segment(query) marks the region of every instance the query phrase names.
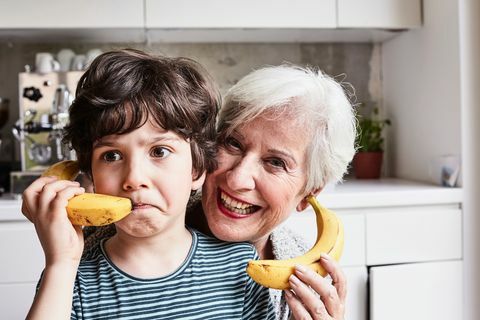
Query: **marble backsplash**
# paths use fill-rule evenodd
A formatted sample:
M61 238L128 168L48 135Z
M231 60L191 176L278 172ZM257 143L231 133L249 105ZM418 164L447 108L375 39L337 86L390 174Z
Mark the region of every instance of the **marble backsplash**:
M59 43L52 44L14 43L0 43L0 97L10 98L10 116L8 124L2 129L1 133L4 143L1 148L0 155L0 161L8 161L8 158L18 160L18 155L9 130L18 117L18 73L23 71L25 65L33 65L35 54L39 52L49 52L56 54L61 48L70 48L78 54L85 53L92 48L99 48L105 51L112 49L131 47L154 53L172 56L184 56L195 59L207 68L217 82L222 93L243 76L252 70L264 65L275 65L287 62L296 64L316 66L339 81L351 84L355 92L355 102L381 103L381 46L369 43L332 43L304 44L300 43L270 44L247 43L201 44L168 44L164 43L142 44L117 43L113 44Z

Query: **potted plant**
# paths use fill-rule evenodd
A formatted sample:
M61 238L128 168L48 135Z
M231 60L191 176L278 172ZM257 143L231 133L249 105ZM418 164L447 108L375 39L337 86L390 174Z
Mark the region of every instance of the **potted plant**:
M391 124L390 119L379 119L379 111L377 107L375 107L372 112L372 116L368 117L360 115L358 117L357 142L357 152L353 160L353 166L356 178L361 179L376 179L380 178L383 156L383 146L384 142L383 131L385 127Z

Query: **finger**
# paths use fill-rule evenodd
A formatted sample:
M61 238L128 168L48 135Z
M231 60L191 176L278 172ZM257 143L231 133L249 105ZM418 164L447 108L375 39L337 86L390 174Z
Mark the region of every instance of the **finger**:
M338 295L337 290L329 281L318 274L312 270L307 268L303 266L298 265L296 268L295 273L301 281L312 288L315 292L319 294L324 306L326 310L329 315L336 316L341 314L343 309L343 303L340 299Z
M56 197L59 192L69 187L79 187L79 183L75 181L59 180L52 182L44 185L41 192L38 197L38 214L48 214L52 211L53 207L51 207L52 202ZM33 219L37 219L34 216ZM64 208L67 205L65 204Z
M37 179L28 186L24 191L22 195L22 206L21 210L25 217L29 220L33 222L32 209L37 207L38 194L40 193L45 185L58 179L55 177L42 177Z
M292 274L289 279L289 282L291 287L295 293L296 297L298 297L310 314L313 319L324 319L328 313L324 304L322 301L307 284L300 280L296 275ZM319 277L323 280L325 279Z
M332 279L332 284L337 290L338 295L340 300L344 303L346 298L347 292L347 281L346 277L344 273L337 262L327 254L322 254L320 261L325 270L326 270Z
M68 201L72 198L77 195L83 194L86 190L82 187L76 186L70 186L58 192L57 193L51 205L52 209L55 209L52 211L57 211L57 210L66 208Z
M289 290L285 290L285 297L292 314L292 319L298 320L302 319L312 319L312 318L309 313L302 304L300 300Z

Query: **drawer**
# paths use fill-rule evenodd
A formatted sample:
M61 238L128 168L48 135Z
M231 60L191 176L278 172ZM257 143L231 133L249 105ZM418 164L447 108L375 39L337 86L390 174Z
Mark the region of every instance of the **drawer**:
M343 254L339 263L343 266L364 266L366 261L365 254L365 216L357 212L346 210L338 210L336 212L343 223L345 234L345 242ZM316 240L317 234L315 213L310 209L300 212L293 213L285 223L286 226L304 238L309 246L313 246Z
M33 225L29 222L4 222L0 224L0 251L2 258L2 262L0 265L0 283L9 283L33 281L37 282L44 267L44 255Z
M452 208L431 208L425 209L414 207L413 208L387 209L376 212L370 212L366 214L366 247L367 265L371 266L375 265L442 260L461 259L462 253L462 215L460 209Z

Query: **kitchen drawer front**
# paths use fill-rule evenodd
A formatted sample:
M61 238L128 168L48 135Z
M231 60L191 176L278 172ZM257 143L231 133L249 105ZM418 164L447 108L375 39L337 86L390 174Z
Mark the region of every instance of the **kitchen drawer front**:
M370 320L453 320L462 319L463 301L463 266L461 261L443 261L437 262L419 263L372 267L369 274L370 284L369 288L370 304Z
M44 255L38 239L33 225L29 222L4 222L0 224L0 252L2 256L2 263L0 263L0 283L31 282L36 282L39 278L44 266Z
M461 259L462 253L462 214L460 209L452 208L403 208L401 209L387 209L366 214L366 239L367 265L371 266L375 265L442 260Z
M357 211L349 210L338 210L337 214L341 221L343 222L345 234L345 241L344 250L340 262L341 266L364 266L366 261L365 254L365 216ZM317 233L315 213L310 209L303 212L294 212L285 223L286 226L304 238L309 246L313 246L316 240Z
M29 283L22 283L0 284L0 314L2 319L25 319L25 318L32 303L35 294L36 282Z

